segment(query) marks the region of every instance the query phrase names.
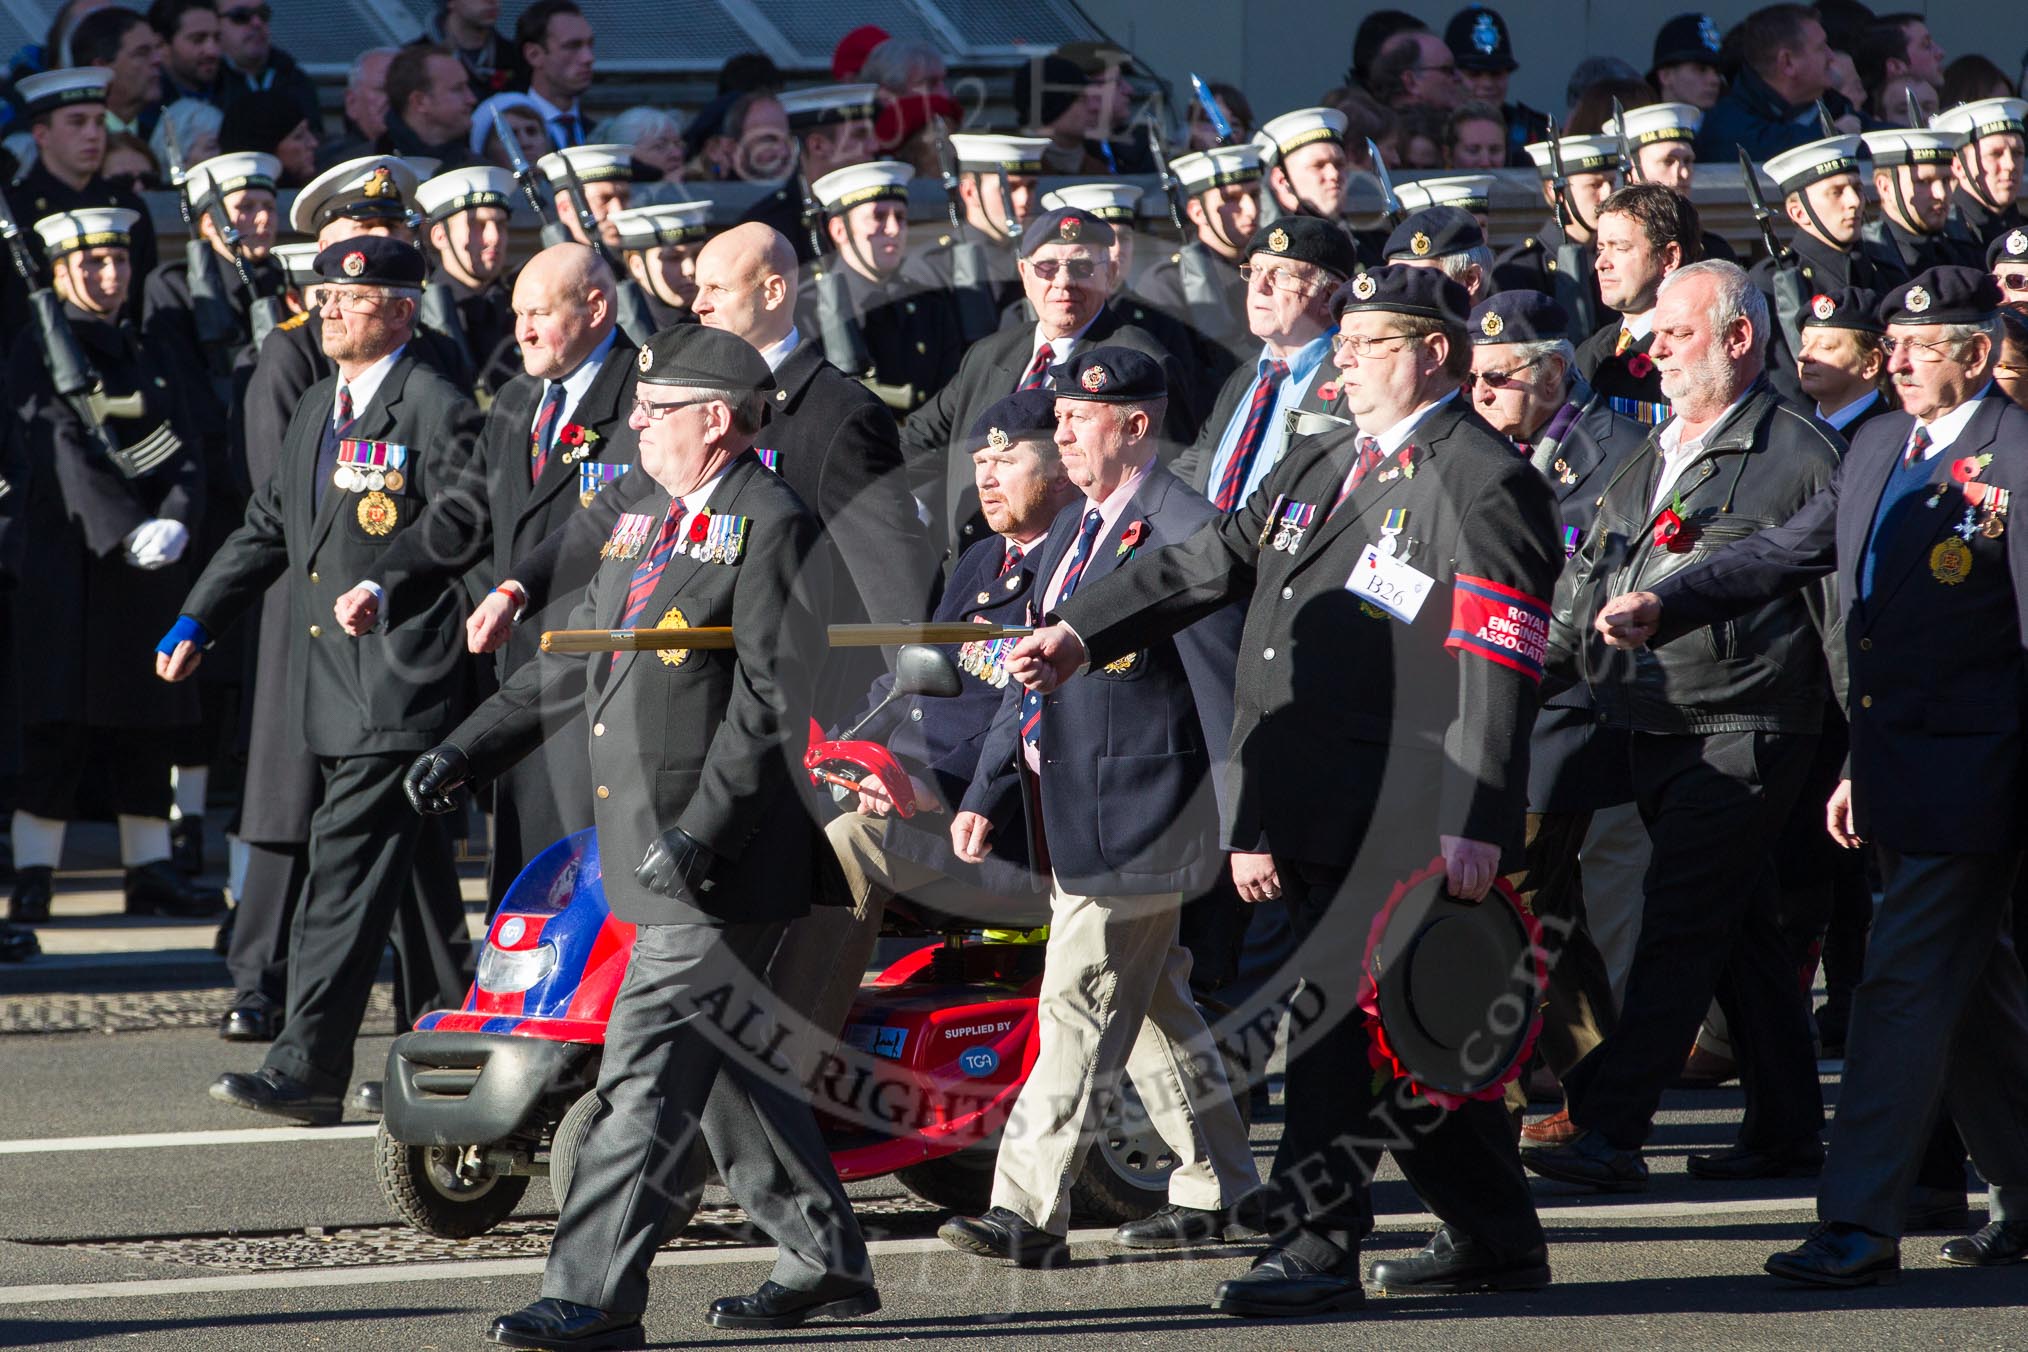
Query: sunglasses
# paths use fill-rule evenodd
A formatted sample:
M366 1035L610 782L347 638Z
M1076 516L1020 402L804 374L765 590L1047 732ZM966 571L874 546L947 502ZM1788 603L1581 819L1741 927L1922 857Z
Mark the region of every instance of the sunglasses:
M2004 290L2011 292L2017 292L2028 291L2028 273L2017 272L1996 273L1996 279Z
M245 25L257 20L265 23L273 18L273 8L265 3L257 6L236 8L220 11L219 18L237 25Z
M1098 265L1095 261L1083 259L1065 260L1039 260L1029 262L1028 267L1045 282L1055 282L1060 271L1067 271L1070 280L1081 282L1090 280L1095 276Z
M1517 385L1521 383L1517 377L1537 363L1539 357L1507 370L1492 370L1471 373L1469 380L1497 391L1507 388L1510 384Z

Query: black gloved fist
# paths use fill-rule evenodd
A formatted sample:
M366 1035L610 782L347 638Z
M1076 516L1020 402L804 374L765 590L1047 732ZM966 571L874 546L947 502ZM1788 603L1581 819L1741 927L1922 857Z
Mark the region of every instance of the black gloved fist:
M404 774L403 789L413 809L420 814L445 814L456 810L455 791L470 780L470 767L465 753L455 745L447 743L424 753L415 760Z
M636 880L651 891L679 901L709 891L714 885L707 875L717 860L714 852L679 828L671 828L651 844L635 874Z

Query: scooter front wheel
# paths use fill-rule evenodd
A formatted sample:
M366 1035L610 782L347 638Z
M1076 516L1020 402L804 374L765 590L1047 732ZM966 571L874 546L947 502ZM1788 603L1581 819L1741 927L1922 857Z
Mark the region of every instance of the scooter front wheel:
M524 1175L493 1173L473 1178L458 1172L463 1147L406 1144L392 1137L383 1123L376 1135L375 1173L385 1201L399 1218L421 1232L441 1238L464 1239L487 1233L509 1217L524 1196L530 1180Z

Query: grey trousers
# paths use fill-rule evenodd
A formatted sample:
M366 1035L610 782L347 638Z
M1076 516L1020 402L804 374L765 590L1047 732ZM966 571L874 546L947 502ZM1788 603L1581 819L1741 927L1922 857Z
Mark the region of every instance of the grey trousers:
M749 1053L726 1050L729 1029L744 1047L767 1048L774 1001L752 973L762 970L779 935L779 924L727 925L643 925L638 929L632 960L610 1018L597 1089L603 1105L588 1130L546 1267L541 1294L626 1314L645 1309L649 1266L660 1241L671 1198L687 1181L683 1164L700 1130L733 1198L780 1247L771 1279L794 1289L814 1289L827 1274L870 1282L871 1261L804 1094L762 1071ZM759 1017L747 1018L749 1003L761 1007Z
M1817 1200L1820 1220L1857 1225L1884 1236L1900 1237L1904 1207L1941 1101L1956 1123L1976 1167L1990 1187L1993 1219L2028 1219L2028 1000L2021 961L2009 936L2011 891L2020 860L2018 855L1903 855L1880 850L1884 889L1850 1019L1843 1081Z

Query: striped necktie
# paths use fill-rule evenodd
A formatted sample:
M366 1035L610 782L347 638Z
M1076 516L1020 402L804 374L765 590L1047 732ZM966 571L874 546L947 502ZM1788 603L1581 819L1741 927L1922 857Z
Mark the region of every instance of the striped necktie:
M1326 516L1327 521L1352 493L1367 474L1380 463L1384 456L1377 438L1362 434L1357 440L1358 456L1340 492Z
M1616 339L1613 356L1617 357L1622 356L1632 346L1635 341L1634 335L1627 329L1622 327Z
M1914 430L1903 460L1904 467L1911 466L1924 458L1933 440L1928 428L1917 426Z
M326 491L331 485L336 468L339 443L356 423L357 417L349 387L341 383L336 394L336 412L320 441L313 486L313 511L320 508Z
M1017 389L1017 392L1043 388L1048 370L1054 359L1053 349L1050 343L1044 342L1038 350L1031 365Z
M1063 583L1054 603L1058 606L1073 595L1090 557L1102 523L1101 511L1093 506L1084 516L1080 533L1065 573ZM1039 726L1043 711L1042 696L1028 689L1022 696L1020 715L1020 735L1024 745L1033 748L1039 745Z
M673 554L678 541L679 529L685 515L685 507L681 498L672 500L650 551L634 571L622 613L615 628L621 629L633 628L641 617ZM616 661L618 653L607 654L608 670Z
M559 381L552 381L531 430L530 451L530 480L531 486L539 481L547 462L565 394L564 385Z
M1214 504L1221 512L1230 512L1238 506L1246 483L1264 439L1278 390L1288 374L1288 363L1277 359L1267 361L1257 379L1248 412L1213 498Z
M1003 559L996 577L1004 578L1018 567L1024 556L1024 550L1019 544L1008 543L1005 548Z

